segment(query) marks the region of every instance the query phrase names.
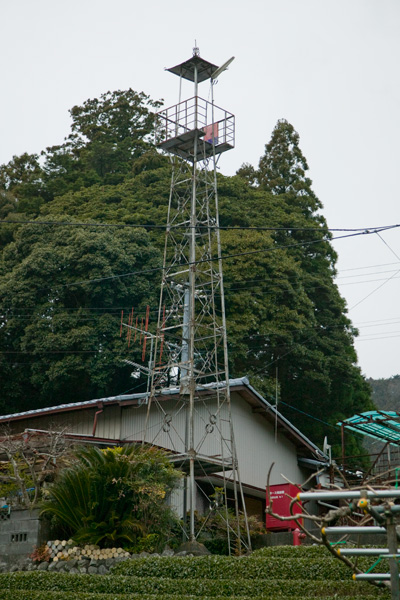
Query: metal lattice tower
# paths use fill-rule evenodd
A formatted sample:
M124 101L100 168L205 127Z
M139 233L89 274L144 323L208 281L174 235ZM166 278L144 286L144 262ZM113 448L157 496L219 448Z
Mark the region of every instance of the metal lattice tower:
M219 68L201 58L196 47L190 60L166 70L194 84L194 96L158 113L156 123L157 144L171 156L172 171L157 330L155 334L145 334L151 339L153 352L149 363L150 389L145 428L145 442L172 449L174 463L186 473L183 511L190 516L189 530L186 534L189 541L195 541L198 534L195 521L196 501L201 493L206 496L211 511L219 510L226 523L230 545L238 549L251 547L242 487L239 474L231 411L223 279L219 225L216 169L220 154L234 147L235 126L233 114L214 105L213 88L216 78L231 61ZM207 80L211 85L211 102L198 97L198 85ZM244 537L239 524L239 504L244 512ZM179 388L172 403L165 400L173 388ZM235 518L228 521L228 505ZM223 493L215 492L216 488L223 488Z

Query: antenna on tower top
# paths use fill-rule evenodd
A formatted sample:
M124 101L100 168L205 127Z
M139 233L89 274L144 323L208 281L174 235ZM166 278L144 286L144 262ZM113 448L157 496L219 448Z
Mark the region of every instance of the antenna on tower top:
M200 56L200 51L198 46L197 45L197 40L195 40L195 47L193 49L193 56Z

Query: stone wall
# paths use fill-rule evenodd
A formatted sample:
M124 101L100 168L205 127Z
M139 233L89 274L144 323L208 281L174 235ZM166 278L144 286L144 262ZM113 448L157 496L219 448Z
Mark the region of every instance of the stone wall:
M9 564L25 558L31 554L35 546L39 546L48 539L48 523L39 517L39 510L35 509L31 511L24 509L11 510L10 516L0 519L0 561Z

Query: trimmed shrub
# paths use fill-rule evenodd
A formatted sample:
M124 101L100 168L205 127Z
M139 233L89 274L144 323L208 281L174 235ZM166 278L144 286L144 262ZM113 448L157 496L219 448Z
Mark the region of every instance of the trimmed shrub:
M130 600L132 594L142 597L151 596L155 599L168 596L170 600L176 597L211 598L253 598L257 596L267 598L278 596L314 598L320 597L322 591L325 597L343 596L355 596L364 597L368 595L384 597L378 589L365 584L355 583L351 580L343 582L339 580L333 581L302 579L249 579L245 580L233 579L178 579L154 577L141 578L117 576L75 575L60 573L31 572L0 575L0 590L24 590L45 594L52 592L83 594L129 594Z

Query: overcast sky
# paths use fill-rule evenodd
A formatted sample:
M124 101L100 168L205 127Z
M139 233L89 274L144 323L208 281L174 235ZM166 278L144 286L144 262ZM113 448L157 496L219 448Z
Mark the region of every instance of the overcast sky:
M315 191L325 207L323 212L331 228L367 228L400 223L398 193L400 126L400 5L399 0L205 0L196 3L189 0L57 0L1 0L0 5L0 54L2 61L0 107L0 164L24 152L34 153L62 141L71 127L68 109L106 91L133 88L171 105L177 102L178 78L163 70L189 58L196 39L202 57L219 66L233 55L236 59L220 78L215 90L215 102L236 115L236 148L220 158L221 172L230 176L244 161L256 165L279 117L289 120L300 134L301 147L308 161ZM361 333L356 343L361 369L367 377L379 378L400 374L400 230L334 241L339 256L337 281L349 307L349 315ZM199 94L208 98L208 83L201 84Z

